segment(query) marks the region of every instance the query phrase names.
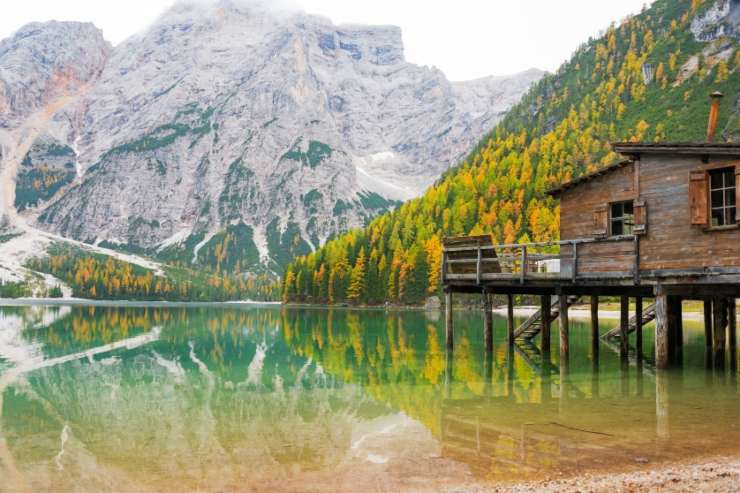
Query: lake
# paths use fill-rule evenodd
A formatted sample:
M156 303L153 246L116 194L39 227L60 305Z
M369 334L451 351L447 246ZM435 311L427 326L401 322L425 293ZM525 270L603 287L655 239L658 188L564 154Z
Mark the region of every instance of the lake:
M531 347L507 347L505 319L494 318L494 353L487 359L483 346L483 321L480 312L455 312L455 351L445 353L443 317L437 312L292 308L232 305L200 307L124 306L4 306L0 315L0 491L152 491L425 491L500 482L568 476L594 471L642 469L665 461L735 452L740 439L740 399L735 356L722 369L706 369L702 323L685 322L682 366L656 375L649 362L653 353L652 324L645 331L646 362L621 363L617 353L602 342L594 354L588 324L572 320L569 365L558 362L557 323L553 327L553 350L549 363ZM616 320L603 320L601 332L614 328Z

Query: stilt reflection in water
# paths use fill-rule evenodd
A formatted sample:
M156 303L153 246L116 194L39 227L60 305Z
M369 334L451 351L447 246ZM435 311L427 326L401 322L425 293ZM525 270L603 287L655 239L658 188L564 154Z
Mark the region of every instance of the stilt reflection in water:
M482 313L454 312L455 346L446 348L445 318L415 311L244 308L0 307L0 378L4 383L0 420L4 447L0 454L0 474L35 491L100 491L116 487L140 491L224 490L232 487L300 491L321 488L341 490L371 489L381 476L394 491L411 479L430 482L428 468L420 466L419 451L436 450L435 471L446 480L468 481L467 470L480 482L573 474L629 466L637 458L660 461L732 450L740 440L737 422L740 405L732 346L728 350L729 365L706 372L703 324L684 319L683 368L656 372L651 364L655 354L652 325L644 329L644 359L634 349L626 361L603 340L599 335L617 327L618 320L601 319L596 339L589 321L568 320L569 357L561 360L558 336L551 339L551 351L540 351L541 339L509 345L507 317L492 317L492 345L487 347ZM26 359L39 363L14 380ZM64 453L60 455L60 433L69 429ZM0 493L12 490L3 482Z

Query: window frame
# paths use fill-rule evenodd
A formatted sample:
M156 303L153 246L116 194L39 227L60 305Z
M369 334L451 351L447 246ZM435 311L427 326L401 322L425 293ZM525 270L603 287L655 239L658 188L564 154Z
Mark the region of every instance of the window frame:
M608 208L608 236L612 237L629 236L633 236L635 233L635 199L629 199L627 200L623 200L610 202ZM618 234L615 234L614 229L615 222L621 223L622 232ZM621 206L621 215L617 216L614 215L614 210L615 206ZM630 205L632 210L631 214L626 214L625 207L626 203ZM629 223L627 218L631 218L631 223ZM626 231L629 226L629 232Z
M726 166L718 167L707 170L707 181L708 195L707 199L708 217L708 229L725 229L737 227L738 218L737 189L738 185L737 180L737 171L735 166ZM714 224L715 211L721 211L722 219L722 224ZM721 184L716 188L714 184L714 176L721 176ZM714 201L714 193L720 193L721 199L719 205ZM731 184L727 182L728 176L733 180Z

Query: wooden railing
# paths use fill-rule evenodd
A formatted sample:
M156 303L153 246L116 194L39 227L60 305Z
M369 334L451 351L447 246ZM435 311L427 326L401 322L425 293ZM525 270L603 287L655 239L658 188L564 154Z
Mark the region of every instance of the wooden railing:
M491 245L479 244L464 245L464 239L456 238L458 245L443 248L442 275L442 282L458 280L474 281L478 284L491 280L517 280L522 283L536 279L575 280L582 277L589 277L598 273L603 262L603 275L631 277L637 266L637 250L634 246L636 239L631 235L599 239L591 238L536 243ZM614 260L613 250L606 244L626 243L628 252L619 250L619 261ZM579 266L585 266L585 272L579 272Z

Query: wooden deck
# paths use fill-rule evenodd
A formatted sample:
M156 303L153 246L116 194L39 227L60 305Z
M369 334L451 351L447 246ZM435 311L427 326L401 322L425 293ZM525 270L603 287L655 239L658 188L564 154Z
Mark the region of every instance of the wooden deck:
M642 337L643 325L656 319L656 366L661 369L681 360L682 323L681 300L693 299L704 301L708 323L706 332L707 345L714 348L716 362L722 363L725 345L735 348L734 314L735 298L740 297L740 269L736 267L706 267L699 269L641 269L640 236L636 235L598 238L588 238L541 243L494 245L488 235L477 236L445 238L441 274L445 295L445 319L448 349L454 346L454 331L452 325L452 293L479 293L483 295L485 319L484 333L487 351L492 351L491 295L507 295L508 341L512 346L517 338L532 342L539 336L542 353L549 353L551 324L557 318L560 340L560 360L567 366L569 351L568 309L575 300L583 296L591 297L592 338L595 349L602 343L613 349L619 341L619 354L627 361L632 355L638 360L643 358ZM601 338L598 331L598 296L619 297L621 307L620 326ZM513 295L540 295L542 309L517 329L514 324L513 309ZM630 352L628 341L631 332L637 332L637 347ZM630 319L629 301L633 296L639 311ZM642 310L642 298L655 298L655 303Z
M572 294L596 294L613 295L626 294L649 297L657 284L684 286L688 296L702 297L717 294L716 288L723 295L740 297L740 268L707 267L694 269L641 269L640 236L628 235L602 238L590 238L538 243L493 245L489 236L477 236L445 238L444 242L441 280L446 289L457 292L514 292L524 294L538 294L566 290Z

